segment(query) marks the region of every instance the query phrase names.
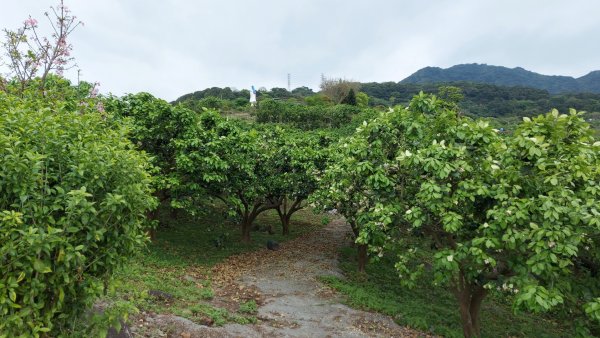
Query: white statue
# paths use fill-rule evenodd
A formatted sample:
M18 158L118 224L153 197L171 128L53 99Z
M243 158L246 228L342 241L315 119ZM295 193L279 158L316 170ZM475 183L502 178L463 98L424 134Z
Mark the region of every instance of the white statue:
M254 107L255 106L257 101L256 96L256 90L253 85L251 88L250 95L250 100L249 100L252 107Z

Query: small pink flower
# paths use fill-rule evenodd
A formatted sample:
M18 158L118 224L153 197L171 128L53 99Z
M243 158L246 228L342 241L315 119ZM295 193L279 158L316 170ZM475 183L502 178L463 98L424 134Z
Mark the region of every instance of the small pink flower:
M98 112L103 113L105 112L105 110L104 106L102 102L98 102L96 107Z
M37 26L38 23L36 19L29 17L28 19L24 21L24 25L26 26L33 27Z

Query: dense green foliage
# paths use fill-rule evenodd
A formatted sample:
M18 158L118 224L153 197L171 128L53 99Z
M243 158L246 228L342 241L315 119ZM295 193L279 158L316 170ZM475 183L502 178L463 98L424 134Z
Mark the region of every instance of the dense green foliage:
M445 337L463 337L457 300L448 292L446 287L440 285L434 286L430 284L430 276L422 275L414 288L406 288L402 286L395 268L396 258L391 254L387 254L378 260L377 264L368 264L365 274L356 272L357 257L352 247L346 247L341 250L340 265L345 277L329 276L321 278L324 282L345 296L346 301L350 306L369 311L375 311L390 316L399 325L411 327L430 334ZM571 321L563 320L547 314L534 314L523 312L515 315L510 303L511 299L496 295L491 295L490 299L482 305L482 337L573 337L574 326ZM422 253L432 251L426 246L421 246Z
M281 221L283 234L288 234L290 230L290 220L292 215L306 206L305 201L318 187L321 174L328 164L329 157L325 149L331 144L331 137L324 134L304 132L295 130L276 127L261 130L264 136L262 141L267 143L267 149L270 153L265 164L269 171L269 189L267 195L269 202L273 205Z
M106 100L106 111L110 113L110 118L114 119L115 123L124 123L131 126L130 139L140 149L151 155L151 159L154 166L154 176L155 194L160 202L169 201L176 207L178 194L187 194L180 187L179 177L175 167L176 153L175 142L189 135L194 128L198 120L198 114L181 106L174 106L147 93L128 94L121 98L111 97Z
M512 131L522 116L535 116L554 109L565 111L572 109L589 112L585 118L596 130L600 130L597 126L600 121L594 114L600 113L600 94L578 93L550 94L545 90L519 86L508 87L482 83L464 82L414 84L408 83L384 82L386 83L360 83L360 91L356 95L356 103L363 113L367 106L384 108L396 105L407 105L418 92L437 93L441 98L456 102L461 113L473 117L495 117L492 123L496 126ZM291 94L280 88L275 88L271 91L259 91L259 109L255 110L249 106L247 94L238 96L233 95L211 96L207 94L219 95L216 87L203 91L197 95L188 94L177 100L185 106L199 113L205 108L216 109L227 114L239 112L256 116L259 121L264 122L289 123L300 129L310 129L344 125L348 123L347 116L331 113L327 107L337 107L333 103L332 99L322 93L316 94L309 90L294 89ZM448 97L447 88L458 88L461 92L452 94L454 98ZM347 109L346 113L356 114ZM262 103L267 105L260 109Z
M269 169L266 165L269 152L263 149L264 143L260 143L260 135L255 131L246 131L239 127L236 122L222 118L217 112L207 111L200 116L200 121L191 135L187 138L177 141L177 169L182 181L191 194L206 195L220 200L227 205L232 216L237 216L245 241L249 241L251 225L259 214L273 207L266 198L269 186L267 182Z
M561 115L555 110L515 126L513 118L545 112L551 108L589 110L588 121L597 126L600 94L549 94L584 91L599 92L597 71L579 79L544 76L519 69L464 64L447 70L428 68L399 83L367 84L323 77L319 94L306 87L259 89L257 106L248 102L249 91L215 87L182 96L172 104L145 93L99 99L97 85L83 82L76 86L59 76L72 59L66 37L79 25L62 1L53 11L56 20L52 40L38 36L37 21L30 17L17 32L6 31L9 78L0 82L0 337L57 336L84 332L104 336L107 324L120 327L122 310L135 310L134 305L153 310L164 309L142 292L124 292L131 302L104 298L98 316L91 307L102 293L106 295L111 277L119 270L119 281L135 288L164 287L176 297L172 313L193 319L208 318L218 326L230 320L244 324L256 321L257 303L253 300L241 301L233 312L203 302L215 296L208 279L200 282L194 270L202 263L257 247L256 240L279 239L305 230L290 229L290 219L312 200L320 210L340 212L352 228L358 250L359 280L366 277L367 254L380 263L375 270L379 284L393 279L396 285L383 291L386 296L400 293L400 287L432 282L435 294L449 289L453 295L440 296L441 311L446 311L449 298L458 305L464 336L481 336L480 312L485 296L513 305L514 311L553 311L560 319L571 315L578 334L599 334L600 304L598 275L600 268L600 144L579 112ZM120 271L124 262L144 245L149 225L160 219L171 234L152 244L152 255ZM392 313L401 302L376 297L368 306ZM373 292L373 284L365 291L332 278L328 281L349 294ZM502 117L492 125L511 127L501 133L488 122L464 116ZM242 232L230 236L226 223L237 225ZM150 264L159 264L156 274L143 274ZM281 235L273 235L275 217L281 225ZM256 124L230 118L226 115L255 119ZM124 278L126 272L145 275ZM422 92L437 92L442 99ZM455 326L444 333L455 333Z
M227 101L234 102L238 102L237 106L240 106L239 102L243 99L245 103L248 103L250 94L249 90L245 89L241 90L232 89L229 87L222 88L216 87L212 87L201 91L197 91L193 93L186 94L178 98L174 103L190 103L198 108L204 107L209 108L222 108L227 105ZM283 99L283 100L292 98L301 99L315 94L312 89L305 87L299 87L292 90L291 92L284 88L278 88L276 87L269 90L262 88L258 90L258 96L262 98ZM202 105L202 103L194 103L203 100L211 100L211 102L215 102L215 98L221 102L222 106L216 107L211 105L208 101L203 101L209 105Z
M221 88L217 87L213 87L200 91L198 91L184 95L178 98L174 103L179 103L190 100L199 100L210 97L214 97L223 100L234 100L240 98L249 99L249 90L242 90L240 91L234 90L229 87Z
M442 69L437 67L426 67L417 71L405 79L400 83L417 83L419 84L441 82L453 82L462 81L478 83L484 83L503 86L515 86L528 87L546 90L551 93L555 94L562 93L600 93L600 71L593 71L586 75L579 78L575 78L567 76L553 76L543 75L523 69L519 67L511 69L505 67L480 64L461 64L446 69Z
M362 111L358 107L344 104L340 105L325 106L321 105L309 106L291 102L281 101L268 99L261 101L256 113L256 120L260 123L286 123L298 128L307 130L323 128L339 128L349 123L355 115Z
M482 117L533 116L541 114L555 108L561 111L567 111L571 108L591 112L600 112L600 94L583 93L579 94L567 94L551 95L545 90L523 87L510 87L488 84L464 82L413 84L388 82L384 83L363 83L360 89L371 97L371 102L376 105L383 105L408 104L412 97L421 91L429 93L439 93L442 98L441 90L449 85L460 88L464 97L459 106L462 111L471 117Z
M188 191L195 194L202 194L221 201L229 208L230 215L235 217L240 225L244 241L250 241L250 232L255 219L263 212L270 209L275 209L279 212L285 233L289 232L289 217L303 207L302 203L316 187L315 171L324 168L324 160L320 154L320 139L316 136L304 135L299 133L278 128L273 129L266 127L259 131L252 129L247 130L237 122L225 119L214 112L206 111L201 116L194 134L185 139L178 141L177 170Z
M154 206L150 188L149 164L147 157L135 150L127 138L128 128L107 121L98 109L99 99L77 99L80 88L71 88L66 81L51 77L47 83L45 97L36 89L24 91L22 97L0 91L0 226L0 336L33 336L52 334L71 328L74 319L83 313L103 291L105 282L116 268L145 242L145 212Z
M432 271L434 284L448 285L459 302L465 336L479 335L479 309L486 294L495 289L515 294L515 307L544 312L560 305L572 311L584 311L580 304L587 304L584 310L597 319L597 301L592 298L597 287L595 280L586 278L598 265L597 237L600 233L598 202L600 196L599 146L590 135L589 127L574 110L570 115L560 115L556 112L524 122L511 138L502 137L485 122L461 117L436 98L420 95L414 99L408 109L399 109L387 113L359 128L354 136L341 142L338 156L325 174L325 186L321 193L325 209L338 208L360 232L356 242L369 245L376 257L388 249L398 255L396 267L404 284L411 287L426 268ZM422 256L412 238L428 242L435 251L431 256ZM581 257L586 257L586 265L580 262Z
M289 217L303 206L302 202L316 187L314 173L317 167L322 170L325 166L320 152L322 138L296 131L264 126L258 131L241 121L224 118L216 112L203 108L199 113L186 108L183 104L171 105L146 93L141 93L120 98L111 98L107 103L106 108L117 121L130 124L134 128L130 138L141 149L152 155L153 162L156 167L157 196L161 202L169 200L172 206L187 208L193 213L204 210L212 198L227 204L229 215L237 220L244 235L244 240L248 241L253 222L259 214L269 209L279 210L285 233L289 232Z

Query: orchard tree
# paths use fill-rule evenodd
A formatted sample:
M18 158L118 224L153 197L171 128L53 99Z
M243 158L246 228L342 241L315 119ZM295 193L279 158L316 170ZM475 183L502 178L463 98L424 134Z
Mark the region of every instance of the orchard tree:
M121 123L126 123L130 125L132 130L130 136L133 143L137 145L139 149L144 151L152 156L152 161L156 169L157 196L161 202L168 200L177 192L179 183L175 170L176 148L175 141L193 135L192 131L198 122L198 114L191 110L185 108L181 105L174 106L163 100L156 98L150 94L143 93L129 94L119 98L111 97L106 100L105 107L106 111L111 114L111 117Z
M414 98L409 108L392 111L363 126L343 147L348 148L329 170L336 173L337 181L332 183L328 194L360 231L357 242L370 244L371 251L380 255L390 249L399 257L396 265L403 284L414 287L424 270L430 270L435 284L448 286L458 301L465 337L481 336L480 309L484 298L490 291L512 294L516 308L544 311L562 304L585 304L584 310L592 317L598 318L598 299L592 298L598 281L580 278L598 264L597 237L599 233L598 202L598 146L589 135L589 129L577 113L566 116L555 112L524 123L510 140L502 138L487 123L460 117L439 99L423 94ZM588 261L586 265L579 258L584 251Z
M600 265L600 177L600 142L594 140L589 126L584 120L581 114L572 109L568 115L554 111L532 119L526 118L507 142L506 150L501 152L499 168L494 167L494 207L488 211L488 221L481 238L489 250L504 250L504 254L496 260L496 266L507 266L507 279L504 284L512 284L516 294L514 307L542 311L547 311L560 305L573 313L586 313L596 325L600 324L600 285L597 276Z
M330 141L327 136L315 133L298 131L277 127L269 130L261 130L263 141L267 146L266 151L270 152L266 166L269 171L269 184L268 199L277 212L281 222L283 235L288 235L290 228L290 220L293 214L306 206L305 200L315 191L318 185L318 180L327 164L327 158L325 150Z
M177 150L176 167L182 183L187 191L200 195L207 195L222 202L229 208L230 214L236 216L239 223L243 242L249 242L252 225L258 215L265 211L277 207L267 199L269 184L269 170L267 166L269 153L265 144L260 142L258 133L254 130L247 131L238 126L236 122L224 119L218 113L211 111L206 111L201 114L199 123L189 136L176 142Z
M341 139L338 144L330 148L331 163L326 169L320 182L320 188L313 196L312 200L322 211L334 210L343 215L353 231L358 245L358 271L364 272L368 257L367 247L370 239L364 236L359 237L363 225L362 215L377 203L371 193L371 185L387 184L380 180L386 177L384 164L390 156L395 156L395 151L403 144L405 136L397 125L406 122L401 116L383 112L384 116L379 119L390 123L387 127L371 128L365 120L354 136Z
M306 96L304 99L305 103L309 106L326 106L331 105L333 104L330 98L327 96L323 94L313 94L315 95Z

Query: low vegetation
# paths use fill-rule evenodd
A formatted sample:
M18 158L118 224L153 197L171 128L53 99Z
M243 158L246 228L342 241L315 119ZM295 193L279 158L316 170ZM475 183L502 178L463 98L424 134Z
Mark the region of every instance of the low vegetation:
M264 249L268 240L280 242L295 238L320 226L321 217L308 210L298 212L288 235L282 235L282 230L278 215L273 211L261 214L256 221L256 228L250 242L241 244L241 237L234 224L229 221L222 205L214 205L200 219L183 211L177 212L175 216L165 207L158 215L162 225L157 231L156 240L143 251L115 273L112 292L101 300L108 304L125 301L138 310L149 313L178 315L200 324L219 326L229 322L245 324L256 321L257 304L255 299L233 301L233 303L214 302L215 290L212 268L228 257L253 250ZM269 230L275 231L270 235Z
M348 247L342 250L340 264L346 278L341 278L330 276L322 277L322 281L345 296L346 302L350 306L369 311L375 311L391 316L400 325L412 327L431 334L447 337L463 337L463 332L460 323L460 316L457 312L458 305L456 299L442 286L431 286L426 277L419 279L415 288L409 289L402 287L394 266L395 258L385 254L376 264L367 265L365 274L356 272L357 257L355 248ZM573 323L553 315L536 315L525 312L514 313L510 303L501 296L491 295L489 302L482 307L482 337L570 337L574 331Z

